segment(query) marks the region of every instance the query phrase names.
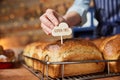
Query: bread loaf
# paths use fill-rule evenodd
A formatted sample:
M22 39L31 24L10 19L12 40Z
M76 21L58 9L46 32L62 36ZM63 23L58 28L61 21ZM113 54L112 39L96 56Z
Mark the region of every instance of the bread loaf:
M110 37L112 38L108 40L104 46L100 45L103 47L103 54L105 59L108 60L116 60L120 59L120 35L115 35L117 36ZM113 72L120 72L120 62L109 62L110 67L110 71Z
M64 61L81 60L103 60L103 57L101 53L98 49L93 43L86 40L78 39L66 39L68 40L64 40L64 44L61 44L60 41L53 42L49 43L44 43L42 42L38 43L34 43L30 45L27 46L24 50L23 56L24 55L31 57L36 58L40 60L45 60L45 56L48 55L48 61L51 62L60 62ZM64 67L64 76L69 76L85 74L100 72L104 71L104 66L106 65L102 62L98 62L100 63L92 63L76 64L66 64ZM48 75L53 78L60 77L61 77L61 67L62 69L61 65L53 64L55 65L49 65L48 68ZM26 63L30 66L35 68L36 69L41 71L42 73L43 71L43 67L45 67L41 63L36 61L36 63L32 62L32 61L30 62L26 59L25 58ZM32 65L33 64L35 65ZM35 66L37 67L34 67Z
M105 39L101 41L100 44L96 43L100 41L99 39L92 41L97 45L100 45L98 47L103 53L104 59L107 60L116 60L120 59L120 34L116 35L110 37L104 38ZM109 62L110 68L110 72L120 72L120 62Z
M106 38L107 37L103 37L99 38L91 40L99 49L100 50L101 50L100 47L102 43Z
M42 54L44 49L47 44L50 44L50 41L49 43L47 42L35 42L33 43L32 43L28 45L25 47L23 55L33 58L42 60L41 57L42 57L41 54ZM38 65L40 64L34 60L34 62L32 59L28 58L24 57L26 58L24 58L27 65L31 67L34 67L34 69L38 69L39 71Z

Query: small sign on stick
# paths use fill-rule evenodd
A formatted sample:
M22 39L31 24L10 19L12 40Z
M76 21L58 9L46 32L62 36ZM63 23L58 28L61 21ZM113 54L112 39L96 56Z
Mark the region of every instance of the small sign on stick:
M52 31L52 35L55 36L61 36L61 44L63 44L63 36L71 35L72 31L71 27L70 29L67 23L63 22L58 25L59 26L54 27L54 29Z

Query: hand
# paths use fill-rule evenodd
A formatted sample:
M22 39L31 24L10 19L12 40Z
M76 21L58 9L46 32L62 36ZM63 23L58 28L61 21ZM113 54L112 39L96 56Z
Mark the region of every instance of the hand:
M63 16L59 15L58 13L51 9L47 9L45 13L40 17L41 25L42 28L47 35L51 34L53 28L59 24L59 23L64 21L65 23L65 18L64 20Z

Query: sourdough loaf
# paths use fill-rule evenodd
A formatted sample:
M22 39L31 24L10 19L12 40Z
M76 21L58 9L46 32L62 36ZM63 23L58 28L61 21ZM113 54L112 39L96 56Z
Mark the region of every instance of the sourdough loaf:
M45 60L45 56L48 55L48 61L51 62L60 62L64 61L81 60L103 60L103 57L101 53L98 49L93 43L88 41L89 40L75 39L66 39L68 40L64 40L64 44L61 44L60 41L53 42L49 43L42 43L44 42L36 43L32 44L27 46L24 51L23 55L25 55L31 57L36 58L40 60ZM69 76L85 74L100 72L104 71L104 66L106 65L102 62L98 62L100 63L92 63L76 64L66 64L64 67L64 76ZM48 72L49 76L54 77L52 78L61 77L61 67L62 69L61 65L53 64L55 65L49 65L48 68ZM43 71L44 65L36 61L36 63L33 62L35 61L31 62L31 63L35 65L29 65L33 67L36 66L35 68L40 71L45 73L45 71ZM28 65L29 61L27 59L25 60Z

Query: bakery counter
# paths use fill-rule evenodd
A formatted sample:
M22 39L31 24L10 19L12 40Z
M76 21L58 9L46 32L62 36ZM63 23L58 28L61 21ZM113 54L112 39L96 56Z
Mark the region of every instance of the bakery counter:
M20 68L10 69L1 69L0 72L0 80L40 80L25 68L22 66ZM114 76L116 77L103 78L97 79L93 79L96 80L120 80L120 76Z

